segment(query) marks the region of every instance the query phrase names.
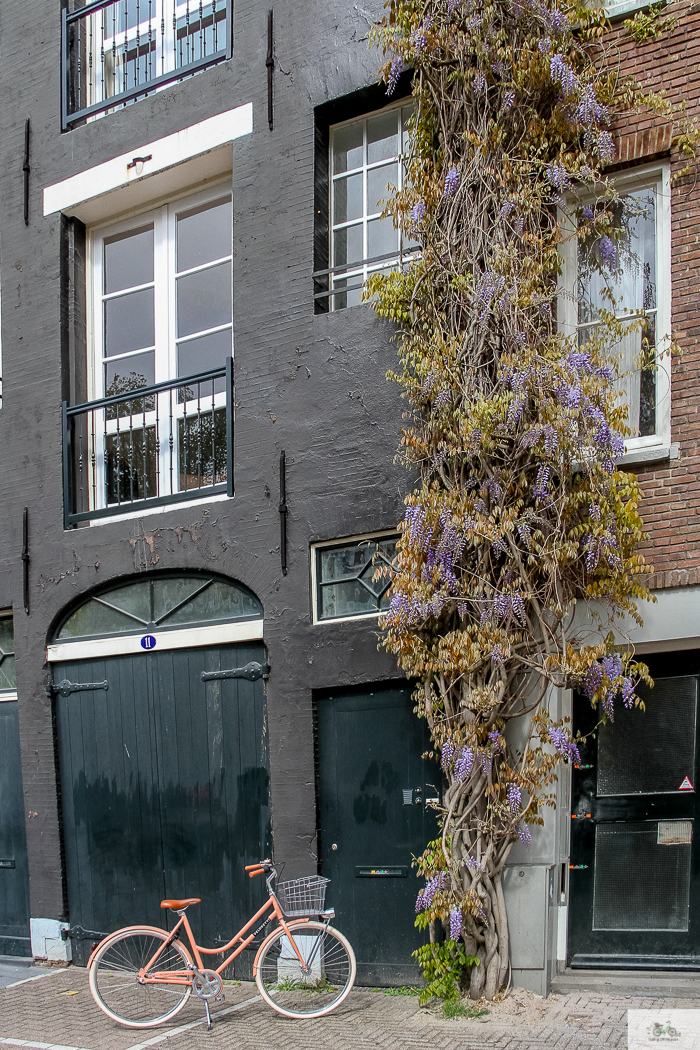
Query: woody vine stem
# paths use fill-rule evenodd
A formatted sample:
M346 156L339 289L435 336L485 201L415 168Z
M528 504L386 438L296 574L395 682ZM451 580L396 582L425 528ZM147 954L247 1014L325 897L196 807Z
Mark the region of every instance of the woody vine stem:
M647 596L642 575L650 570L636 549L643 536L636 477L617 468L630 429L621 396L619 346L622 335L638 332L637 370L656 369L671 339L651 341L644 313L616 320L614 279L630 249L629 225L642 205L620 198L604 169L615 159L610 123L614 108L643 106L677 122L681 117L663 97L644 95L632 82L620 79L604 48L604 12L552 0L389 0L387 14L373 36L388 58L381 73L391 94L403 69L413 68L414 111L404 187L387 201L387 209L418 246L413 261L404 271L371 277L368 291L379 314L398 323L400 369L394 375L408 404L400 451L421 481L406 501L389 609L383 618L384 644L415 681L417 713L427 720L447 784L441 809L442 834L424 853L418 865L427 882L416 903L417 923L434 931L439 918L448 934L442 951L473 997L493 998L508 980L508 927L501 877L514 841L527 841L553 798L557 767L579 754L566 721L549 714L553 689L576 688L610 719L616 703L636 705L635 685L649 674L628 649L617 647L609 622L617 615L637 617L636 602ZM561 288L561 248L572 240L581 266L602 290L594 324L578 337L557 320L573 291ZM594 605L601 619L596 629L581 610ZM438 959L435 943L419 956L425 965ZM685 129L685 149L692 155L697 140Z

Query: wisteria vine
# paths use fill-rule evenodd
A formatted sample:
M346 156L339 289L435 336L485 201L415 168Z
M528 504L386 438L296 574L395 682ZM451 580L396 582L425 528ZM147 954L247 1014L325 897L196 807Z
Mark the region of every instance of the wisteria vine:
M382 73L390 96L404 71L412 67L415 111L403 190L390 199L386 208L420 245L410 266L368 282L377 312L399 324L401 370L396 375L411 411L402 435L402 454L422 480L406 501L390 607L383 619L386 645L409 676L418 680L417 712L427 719L447 785L441 807L442 837L419 861L426 883L416 903L419 924L434 930L435 920L479 962L469 971L470 995L494 997L508 977L508 931L501 876L513 842L529 843L532 825L540 824L560 762L579 762L578 747L565 720L550 716L552 688L575 688L611 719L617 703L636 704L635 684L648 673L628 651L617 651L607 627L587 642L577 632L577 603L639 618L635 604L647 595L642 574L650 570L636 549L643 536L637 479L617 466L630 430L617 388L618 363L614 348L627 328L607 309L583 339L556 324L570 290L561 288L561 242L595 245L594 262L604 277L618 268L621 203L604 169L615 158L610 123L613 107L643 100L605 66L603 12L552 0L392 0L374 37L388 57ZM526 727L519 737L510 730L515 719ZM634 321L643 341L644 318Z

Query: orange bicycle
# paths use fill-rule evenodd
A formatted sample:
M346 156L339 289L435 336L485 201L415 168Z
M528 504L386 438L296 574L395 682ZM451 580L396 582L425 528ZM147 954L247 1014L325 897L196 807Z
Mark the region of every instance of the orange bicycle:
M277 924L261 943L254 960L253 972L260 995L275 1011L290 1018L314 1018L323 1016L338 1006L349 994L356 976L356 960L351 946L344 936L329 925L335 910L323 910L327 880L319 875L280 883L272 889L277 873L269 859L246 867L251 877L265 873L269 899L223 948L209 949L196 944L186 913L187 907L199 903L201 899L163 900L160 907L176 912L180 918L172 931L146 926L127 927L107 936L95 949L88 962L90 990L98 1006L112 1019L131 1028L150 1028L172 1019L185 1005L192 992L203 1001L208 1025L211 1029L210 1002L224 999L222 972L270 922L276 919ZM232 949L231 954L215 969L204 968L201 955L222 955ZM183 930L187 936L189 947L179 936Z

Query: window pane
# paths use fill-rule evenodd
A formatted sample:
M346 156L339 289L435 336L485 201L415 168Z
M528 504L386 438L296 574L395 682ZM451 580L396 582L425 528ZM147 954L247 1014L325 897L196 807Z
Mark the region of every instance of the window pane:
M59 632L58 638L63 639L115 634L142 630L134 620L98 602L91 600L74 612L68 619ZM112 601L111 595L105 595L106 600Z
M340 266L346 264L352 264L363 261L363 239L362 234L363 228L361 224L334 232L334 266Z
M367 122L368 163L396 157L399 153L398 130L399 115L395 109L391 111L371 118Z
M150 606L150 586L148 581L140 581L115 590L103 596L103 600L146 623L150 622L151 617ZM132 621L135 631L137 628L136 622Z
M13 619L10 617L0 619L0 690L12 690L16 689L14 645Z
M363 122L361 121L333 131L333 172L338 173L361 167L363 162Z
M379 551L388 562L395 556L397 537L391 537L386 539L359 541L343 547L317 550L318 595L318 618L324 619L368 614L389 607L387 593L390 581L387 577L372 581L378 565L374 559Z
M232 311L231 262L227 262L177 279L177 336L184 336L222 325L231 323Z
M227 482L226 441L226 411L222 408L212 412L210 402L209 407L203 406L201 413L178 420L178 440L180 491L189 490Z
M248 618L262 618L262 608L254 596L223 581L215 580L190 602L185 605L171 616L163 617L163 627L209 620ZM177 603L173 586L180 581L168 580L154 581L156 604L158 608L174 608ZM205 581L201 579L196 582L199 587Z
M226 358L231 355L231 330L227 329L220 332L213 333L178 344L178 376L186 376L216 368L225 364Z
M334 223L340 223L362 217L363 213L362 199L363 189L363 175L360 173L334 181Z
M388 184L398 187L398 166L396 163L369 170L367 174L367 213L371 214L382 211L384 206L380 201L389 195Z
M392 217L382 219L376 219L368 222L368 258L372 258L393 252L398 253L398 234L393 225Z
M153 226L105 239L104 244L104 292L108 293L148 283L153 281Z
M144 354L138 354L114 361L105 362L105 396L111 396L135 390L143 387L152 385L155 381L154 368L154 354L152 350ZM141 404L133 405L133 412L141 411ZM146 410L152 407L147 405Z
M656 289L655 198L653 191L643 190L628 195L611 207L613 227L623 231L618 239L614 240L614 257L601 255L602 238L596 236L579 243L579 272L578 277L579 323L587 323L595 319L600 308L613 309L619 317L625 312L654 309L656 305Z
M179 215L177 221L177 271L180 272L232 254L232 206L230 200L203 207L193 212Z
M104 304L104 356L110 356L152 346L155 340L154 333L154 289L149 288L107 300Z
M123 503L157 496L155 427L148 427L144 429L125 429L121 433L108 435L105 439L105 479L107 504Z
M407 153L409 149L409 131L408 127L409 121L413 114L414 108L412 104L411 106L404 107L401 112L402 126L402 153Z

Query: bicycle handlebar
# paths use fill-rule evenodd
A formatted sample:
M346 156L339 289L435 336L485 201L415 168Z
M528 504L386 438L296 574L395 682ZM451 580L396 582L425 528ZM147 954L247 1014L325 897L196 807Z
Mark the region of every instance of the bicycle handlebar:
M255 871L257 874L259 870L267 871L271 868L272 863L270 859L266 859L251 865L245 866L245 871Z

